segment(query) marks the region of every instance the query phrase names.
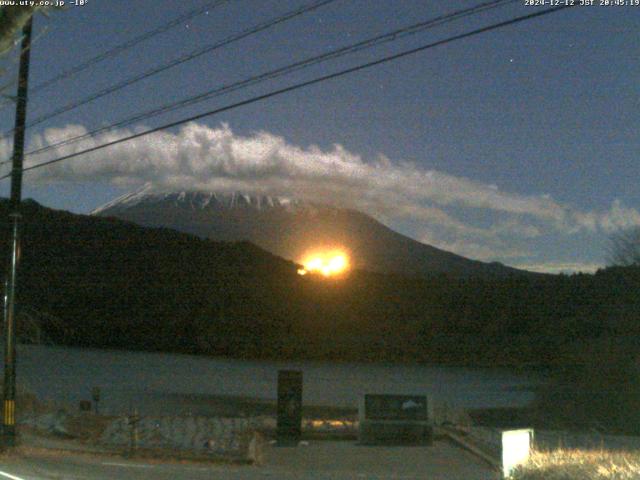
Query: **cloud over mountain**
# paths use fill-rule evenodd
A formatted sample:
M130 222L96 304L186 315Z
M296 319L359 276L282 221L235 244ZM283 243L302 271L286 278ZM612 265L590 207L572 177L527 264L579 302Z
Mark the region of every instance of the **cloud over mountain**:
M109 181L119 185L138 185L144 182L171 189L192 189L220 191L240 191L257 194L293 196L302 200L329 203L362 210L385 220L398 218L438 227L456 236L455 242L467 241L488 247L491 240L506 236L523 239L535 237L545 231L565 235L581 232L608 232L640 224L640 212L615 200L608 211L582 211L544 195L524 195L502 190L496 186L422 167L412 163L392 160L383 156L373 159L365 159L339 145L326 149L296 146L279 137L266 132L258 132L248 136L237 135L225 124L214 128L191 122L176 132L160 132L31 172L32 181ZM77 143L58 147L42 155L28 158L28 165L104 143L131 134L130 130L118 130L87 138ZM69 137L85 134L87 129L79 125L68 125L63 128L49 129L30 138L30 149L47 146ZM465 209L493 212L497 219L490 227L470 224L460 212ZM7 153L7 143L0 146Z

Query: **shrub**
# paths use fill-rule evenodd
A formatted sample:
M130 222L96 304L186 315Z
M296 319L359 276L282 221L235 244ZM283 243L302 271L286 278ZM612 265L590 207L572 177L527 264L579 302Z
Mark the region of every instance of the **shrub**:
M529 460L526 464L516 468L512 475L512 480L617 480L636 479L640 478L640 452L615 452L575 450L557 450L552 452L533 452Z
M539 426L545 428L563 428L587 430L594 429L609 433L640 434L640 370L637 360L621 355L607 354L594 357L582 366L566 368L552 381L539 392L535 403Z

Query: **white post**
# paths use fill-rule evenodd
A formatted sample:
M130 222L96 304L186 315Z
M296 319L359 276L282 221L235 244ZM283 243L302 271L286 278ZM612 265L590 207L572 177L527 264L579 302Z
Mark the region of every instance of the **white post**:
M523 464L528 460L532 446L534 433L532 429L522 429L518 430L502 431L502 468L504 478L509 478L513 470L519 465Z

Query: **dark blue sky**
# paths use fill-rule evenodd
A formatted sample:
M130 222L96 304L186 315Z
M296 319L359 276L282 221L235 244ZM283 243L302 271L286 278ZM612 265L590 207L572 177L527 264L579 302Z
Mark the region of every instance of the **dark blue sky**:
M328 200L364 209L391 226L418 239L467 256L552 271L593 268L604 263L607 238L618 229L640 224L640 191L637 187L639 141L640 7L593 7L575 8L446 45L361 72L199 121L205 132L221 132L228 124L227 139L234 148L226 163L209 175L227 175L229 189L241 185L283 195L309 194L315 199L343 183L341 193ZM400 27L481 2L475 1L407 0L341 0L179 66L30 129L31 145L49 128L48 138L58 137L74 124L90 130L153 107ZM30 98L28 115L31 120L56 108L311 1L295 0L233 0ZM35 85L101 52L207 2L88 0L87 5L36 17L30 85ZM25 194L49 206L85 213L144 182L171 183L180 175L182 188L189 188L189 178L202 187L209 180L177 159L186 154L179 148L162 160L148 150L194 133L173 129L174 140L164 138L69 161L65 168L25 176ZM154 126L237 101L259 93L536 10L521 1L407 38L198 105L139 123L139 128ZM333 154L346 162L337 173L298 172L294 162L321 162ZM151 154L149 168L116 176L113 172ZM266 144L279 139L279 154L253 154L252 143ZM12 127L13 111L5 108L0 119L3 130ZM17 65L14 53L5 59L9 79ZM353 187L354 200L343 193L351 183ZM104 164L88 171L82 163Z

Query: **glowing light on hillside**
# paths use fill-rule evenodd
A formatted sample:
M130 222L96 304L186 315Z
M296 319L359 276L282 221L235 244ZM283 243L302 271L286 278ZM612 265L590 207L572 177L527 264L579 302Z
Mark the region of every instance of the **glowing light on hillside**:
M304 268L298 269L298 275L305 275L309 273L318 273L326 277L341 275L347 271L349 267L349 260L347 254L341 251L333 250L335 251L323 252L315 252L305 257L302 263Z

